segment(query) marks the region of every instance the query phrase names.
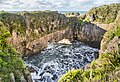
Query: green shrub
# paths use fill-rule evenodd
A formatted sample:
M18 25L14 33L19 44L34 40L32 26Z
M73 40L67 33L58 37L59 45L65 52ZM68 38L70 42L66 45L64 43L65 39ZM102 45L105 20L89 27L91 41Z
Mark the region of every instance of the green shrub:
M25 65L24 67L21 57L16 51L16 50L11 47L7 42L7 37L11 36L10 35L10 33L5 29L4 25L0 22L0 76L2 80L2 82L12 82L11 75L10 74L15 72L15 70L18 70L18 72L23 72L21 71L25 69ZM16 75L15 77L17 77Z
M82 76L81 78L82 70L80 69L76 70L73 70L69 71L59 79L59 82L82 82Z

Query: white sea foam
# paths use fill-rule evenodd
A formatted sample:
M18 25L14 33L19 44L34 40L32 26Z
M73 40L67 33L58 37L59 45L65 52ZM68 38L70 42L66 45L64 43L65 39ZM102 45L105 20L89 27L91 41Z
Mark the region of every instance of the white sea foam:
M33 81L36 82L34 81L41 82L57 82L59 78L62 75L66 73L66 71L73 69L83 68L85 64L90 63L94 58L95 60L95 55L99 55L95 53L98 52L98 49L90 47L89 46L84 44L80 42L75 42L75 43L67 45L63 44L56 44L50 43L46 49L39 54L37 55L35 55L31 57L25 58L25 65L29 67L31 67L32 66L36 71L32 73L31 74Z

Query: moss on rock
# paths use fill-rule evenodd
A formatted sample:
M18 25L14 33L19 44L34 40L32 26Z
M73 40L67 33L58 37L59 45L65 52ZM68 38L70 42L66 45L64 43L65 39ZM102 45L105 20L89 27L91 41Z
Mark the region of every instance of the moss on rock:
M66 73L68 74L63 75L62 78L59 79L59 82L82 82L82 78L81 74L83 73L83 70L79 69L77 70L71 70Z

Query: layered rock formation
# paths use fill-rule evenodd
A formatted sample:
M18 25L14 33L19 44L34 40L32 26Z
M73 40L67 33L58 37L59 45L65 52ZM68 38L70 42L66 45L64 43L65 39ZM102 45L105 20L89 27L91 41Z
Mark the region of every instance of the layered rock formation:
M8 38L9 43L13 44L13 45L17 50L18 51L25 55L30 54L34 54L39 52L46 47L47 47L48 42L57 42L65 38L65 39L69 39L71 40L76 39L85 42L92 42L99 43L102 39L101 47L101 53L98 59L92 62L90 66L88 66L88 69L84 71L85 70L77 70L69 72L60 79L59 82L64 82L69 81L67 82L76 81L80 81L82 82L87 81L91 81L95 82L104 81L107 79L108 82L110 78L112 82L115 81L119 81L119 73L120 69L119 65L120 61L120 33L119 20L120 16L115 14L119 13L120 8L119 4L113 4L109 6L102 6L99 8L94 8L88 12L84 18L88 18L92 21L106 23L113 23L112 26L113 29L105 34L103 40L102 40L103 35L106 31L100 28L100 27L94 24L89 22L81 24L79 19L75 17L68 18L63 15L56 12L47 11L39 12L24 12L16 13L1 12L0 15L0 20L1 22L0 27L4 28L3 23L9 31L10 32L0 30L0 57L1 55L0 62L0 81L9 82L31 82L31 80L30 76L28 72L24 66L20 56L16 52L13 48L9 46L6 40L7 36L11 34L11 37ZM112 75L116 75L113 78Z
M35 40L31 42L28 42L25 48L26 48L26 54L30 55L33 54L39 53L40 51L48 46L48 42L57 42L65 38L68 39L72 40L73 39L72 35L73 37L71 29L67 28L66 29L54 32L44 36Z
M102 29L98 26L92 23L86 23L84 24L80 27L79 28L77 31L77 40L84 42L91 45L91 46L95 47L99 47L101 45L99 45L102 39L104 34L106 31Z
M16 14L4 12L0 14L1 19L0 19L5 25L9 30L12 35L13 36L9 38L8 41L13 44L16 49L23 54L29 54L31 52L37 52L41 50L47 46L47 42L50 41L58 41L64 38L71 38L72 36L70 32L72 32L68 28L69 19L64 16L65 15L59 14L55 11L56 12L48 11L42 11L40 12L21 12ZM36 48L37 46L37 50Z
M102 53L102 54L106 52L112 52L113 49L114 52L114 50L118 50L118 49L117 45L120 44L119 40L120 36L119 38L120 34L120 27L119 26L115 28L106 33L105 33L104 37L101 42L101 48L100 53ZM114 36L119 36L117 37ZM111 49L112 49L112 50L111 50Z
M39 52L43 49L47 47L48 42L57 42L65 38L65 39L69 39L71 41L75 39L85 42L88 42L97 44L101 41L102 37L105 32L105 31L101 29L97 26L91 23L84 23L82 26L80 23L80 19L76 17L68 17L70 18L64 17L66 16L55 11L39 11L37 12L28 12L12 13L2 12L0 15L0 19L4 24L10 32L12 36L8 39L9 43L13 44L14 48L22 54L26 55L35 54ZM97 48L99 46L98 44ZM91 44L93 45L95 44Z

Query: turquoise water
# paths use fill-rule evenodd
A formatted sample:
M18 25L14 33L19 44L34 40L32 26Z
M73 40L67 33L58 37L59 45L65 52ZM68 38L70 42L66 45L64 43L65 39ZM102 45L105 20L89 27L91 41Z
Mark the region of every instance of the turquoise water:
M84 14L88 11L57 11L62 14L73 12L77 12L81 14Z
M77 12L81 14L84 14L88 11L57 11L62 14L74 12ZM15 13L20 12L24 12L22 11L9 11L7 12Z

